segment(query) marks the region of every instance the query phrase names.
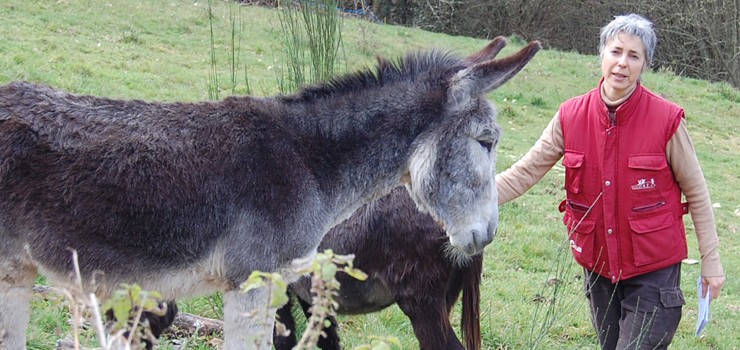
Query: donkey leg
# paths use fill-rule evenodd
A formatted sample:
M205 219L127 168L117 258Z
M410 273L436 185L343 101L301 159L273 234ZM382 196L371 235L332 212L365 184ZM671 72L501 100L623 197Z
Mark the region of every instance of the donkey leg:
M162 302L159 305L166 305L167 309L165 314L161 316L156 315L150 312L145 313L145 316L149 323L150 330L153 336L157 339L173 324L178 312L177 303L173 300ZM151 350L154 344L149 341L145 341L146 347L147 350Z
M252 289L247 293L241 293L237 290L231 290L224 293L224 345L223 350L256 349L272 349L272 335L276 309L268 306L269 296L267 288Z
M34 267L21 261L23 259L17 258L18 252L8 252L0 248L1 253L8 254L0 258L0 293L0 350L25 350L26 342L25 334L30 320L30 305L33 284L37 273Z
M277 330L274 331L273 336L274 345L276 350L291 350L297 345L295 320L292 313L293 303L293 298L289 295L289 300L284 306L277 310L277 318L285 327L285 329L290 333L286 335L281 335L277 334Z
M425 350L445 349L446 350L464 350L464 348L451 326L444 295L441 293L435 297L431 296L421 297L415 296L401 297L397 298L397 303L400 309L409 317L415 334L419 342L420 349Z

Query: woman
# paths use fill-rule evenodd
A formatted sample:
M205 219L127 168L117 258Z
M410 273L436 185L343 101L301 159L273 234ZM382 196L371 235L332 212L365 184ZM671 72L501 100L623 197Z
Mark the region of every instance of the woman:
M599 47L602 77L596 89L564 102L539 139L523 158L496 178L500 205L521 195L538 182L561 157L566 170L565 186L567 199L559 206L569 231L571 250L577 262L584 267L586 293L590 303L592 321L603 349L667 349L677 329L684 301L680 286L680 263L688 254L682 215L691 212L702 258L701 273L706 295L708 286L713 300L718 297L725 280L718 250L718 239L708 190L687 130L683 109L651 92L641 85L639 78L652 61L657 40L651 22L637 14L618 16L601 30ZM688 203L681 203L682 192Z

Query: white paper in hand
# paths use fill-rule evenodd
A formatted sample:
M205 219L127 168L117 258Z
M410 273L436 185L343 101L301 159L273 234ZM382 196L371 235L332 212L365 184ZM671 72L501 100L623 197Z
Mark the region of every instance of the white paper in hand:
M699 336L708 323L710 318L710 299L711 301L709 286L707 289L706 297L702 297L702 279L700 275L697 283L698 287L698 314L696 331L695 335Z

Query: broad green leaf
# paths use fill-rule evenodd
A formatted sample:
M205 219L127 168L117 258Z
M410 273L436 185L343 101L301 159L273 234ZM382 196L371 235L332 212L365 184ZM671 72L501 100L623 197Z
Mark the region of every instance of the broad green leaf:
M344 271L346 273L352 277L358 280L363 281L367 279L368 275L362 271L358 269L350 268L345 268Z
M322 279L326 280L330 280L334 278L336 274L337 270L337 266L333 264L329 263L329 264L324 265L321 272Z

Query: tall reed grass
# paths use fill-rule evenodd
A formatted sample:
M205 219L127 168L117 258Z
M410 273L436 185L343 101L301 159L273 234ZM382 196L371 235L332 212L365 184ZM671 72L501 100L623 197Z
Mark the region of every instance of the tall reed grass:
M281 93L286 93L294 91L301 86L308 83L327 81L339 68L339 56L342 45L342 18L337 12L337 0L317 0L315 1L278 1L279 7L279 21L281 32L281 56L283 61L282 74L278 76L278 86Z

